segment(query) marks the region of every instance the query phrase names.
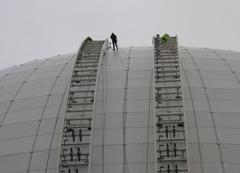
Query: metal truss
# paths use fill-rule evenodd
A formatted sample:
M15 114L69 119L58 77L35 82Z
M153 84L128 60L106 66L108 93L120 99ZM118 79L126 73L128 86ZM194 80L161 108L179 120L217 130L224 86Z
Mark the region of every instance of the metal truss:
M72 76L70 84L67 102L66 115L65 115L63 132L60 152L59 171L61 173L79 173L83 169L88 169L90 149L90 144L94 103L94 98L96 86L97 75L101 53L104 45L104 41L94 41L86 39L82 44L75 62Z
M182 91L180 73L180 69L178 53L177 41L177 37L170 37L167 42L162 42L158 34L154 39L154 69L155 99L155 103L156 129L156 149L157 173L188 173L187 158L187 153L184 116L183 105Z

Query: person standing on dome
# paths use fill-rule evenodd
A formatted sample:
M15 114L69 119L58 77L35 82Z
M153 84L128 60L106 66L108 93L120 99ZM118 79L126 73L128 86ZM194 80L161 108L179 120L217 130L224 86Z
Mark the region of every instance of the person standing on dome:
M110 37L112 41L113 47L114 52L116 48L117 51L118 50L117 41L117 37L113 32Z

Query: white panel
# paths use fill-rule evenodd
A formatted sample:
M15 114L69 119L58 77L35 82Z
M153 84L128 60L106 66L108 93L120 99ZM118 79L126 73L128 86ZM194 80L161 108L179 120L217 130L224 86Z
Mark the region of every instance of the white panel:
M103 147L101 146L92 146L92 152L91 163L92 165L96 164L100 164L98 165L102 164L102 151Z
M226 100L232 100L236 101L235 100L239 101L240 99L240 89L227 89L223 88L225 89L213 88L208 88L207 91L208 91L208 95L210 99Z
M201 146L202 158L203 162L220 162L220 158L219 153L217 146L217 144L201 144Z
M154 148L154 144L129 144L131 145L127 145L126 150L127 155L126 156L128 160L128 162L133 163L143 163L147 161L147 152L148 154L148 162L154 162L155 157L154 156L155 151Z
M198 144L188 144L188 151L189 155L188 160L191 162L199 162L200 161L199 146Z
M148 163L148 168L146 171L146 163L140 163L142 164L138 163L138 164L136 163L134 164L128 164L128 166L129 172L140 173L147 173L145 172L149 173L153 173L157 172L155 170L155 165L153 163L151 164Z
M42 120L40 126L39 130L38 135L45 134L47 134L52 133L55 127L56 119L45 119L47 120Z
M104 143L105 145L118 144L122 144L122 138L123 134L122 129L107 129L106 131L105 129L104 138Z
M193 143L198 143L199 142L197 136L197 129L195 128L187 128L187 132L186 135L187 133L187 138L188 142Z
M127 112L148 112L150 108L151 110L152 108L151 106L149 109L149 102L153 101L149 99L145 100L128 100L127 103Z
M139 113L128 113L126 122L126 126L129 127L148 127L148 126L152 127L154 126L153 119L153 113L145 112L146 113L143 112ZM148 121L149 119L149 123Z
M150 91L148 87L144 88L144 87L139 88L141 87L138 88L129 88L127 91L127 95L128 99L150 99L152 95L152 88Z
M21 90L18 94L16 98L17 99L21 99L30 97L45 96L49 94L51 89L51 87L44 87L42 88L37 88L33 89Z
M232 81L226 80L218 80L214 79L208 80L204 79L205 84L208 89L208 87L211 88L223 88L227 89L225 88L234 89L239 89L239 83L238 85L237 81L233 80Z
M216 100L210 100L210 102L212 106L212 110L215 112L219 112L234 113L239 113L239 109L240 101L232 101Z
M34 109L18 111L14 112L9 112L6 117L4 121L4 124L16 123L17 122L22 122L34 120L38 120L40 119L42 114L43 108L37 108L39 109Z
M123 161L123 152L122 147L123 149L122 145L114 145L110 146L105 146L104 149L104 163L109 164L118 163L122 163Z
M222 154L224 163L238 163L239 165L240 161L239 159L240 151L240 145L223 144L222 144L221 147Z
M58 115L59 110L59 106L53 106L49 107L45 107L47 108L45 109L43 119L52 118L56 118ZM60 113L60 117L61 117L65 116L65 113Z
M147 143L147 128L127 128L126 131L126 142L129 143ZM153 142L152 136L150 134L148 140L149 143ZM153 128L149 128L149 134L153 133Z
M3 102L11 101L14 97L16 94L16 92L12 92L8 93L1 93L0 96L0 103L5 103Z
M51 168L57 168L58 167L58 163L59 159L58 161L59 155L59 151L57 150L52 150L50 153L48 163L48 169Z
M112 128L122 128L123 125L122 120L123 120L122 115L120 112L118 116L109 114L105 115L105 119L104 116L98 115L100 116L95 116L94 123L95 130L96 129L102 129L103 117L105 120L105 124L104 122L105 128L105 129Z
M26 138L21 138L17 139L2 141L0 143L0 155L5 155L14 154L18 153L31 152L34 139L34 137L24 137Z
M199 112L195 112L195 114L197 122L198 127L202 127L213 128L212 118L210 113L209 112L205 112L201 111Z
M148 70L130 70L129 73L129 78L130 80L136 78L146 78L150 79L151 78L152 70L152 69ZM139 62L139 59L138 60Z
M16 138L31 136L36 135L37 128L39 123L39 121L31 121L29 122L24 123L20 123L9 125L5 125L0 128L0 140Z
M138 78L140 79L129 79L128 84L128 88L137 88L148 87L152 86L152 79L150 78L144 78L142 79Z
M203 143L215 143L217 142L216 139L215 133L213 128L199 128L199 134L200 142Z
M104 167L104 173L114 173L112 172L117 173L122 173L123 171L122 172L123 165L121 164L109 164L111 165L105 164ZM91 168L91 173L102 173L102 165L92 165Z
M224 165L226 172L233 173L239 173L240 168L240 164L224 164Z
M6 173L21 172L25 172L27 169L30 156L30 153L21 153L23 154L13 155L9 155L1 157L0 158L0 168L2 173Z
M103 135L101 130L94 130L92 140L92 145L102 145L102 135Z
M21 99L15 100L12 105L9 111L17 111L29 109L39 108L44 106L46 102L47 98L47 96L38 96L40 97L36 97Z
M203 164L204 170L206 173L209 173L207 172L212 173L222 173L222 168L220 163L213 163L209 162L211 163L205 163Z
M200 163L193 162L189 162L188 167L189 165L189 172L200 173L202 173L201 168L201 167Z
M194 99L193 101L195 108L194 106L195 110L196 111L209 111L209 106L207 100L202 100Z
M214 117L216 125L219 128L239 128L240 117L238 113L214 113Z
M219 139L221 143L234 144L240 144L240 128L236 129L230 128L218 128L217 130L219 135Z
M52 136L52 134L48 135L43 135L37 136L37 137L34 149L35 151L48 150L50 147Z
M33 154L31 163L30 168L31 170L35 170L44 169L46 167L48 154L48 149L47 151L35 152Z

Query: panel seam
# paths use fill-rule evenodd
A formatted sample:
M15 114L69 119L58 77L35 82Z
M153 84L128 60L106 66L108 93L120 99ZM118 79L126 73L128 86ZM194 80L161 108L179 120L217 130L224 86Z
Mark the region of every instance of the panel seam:
M188 87L190 96L191 103L193 111L194 122L196 127L196 132L198 143L197 141L198 147L200 160L201 172L204 173L203 163L202 154L200 140L199 134L199 130L198 128L196 115L195 106L193 102L192 90L191 89L190 84L188 79L187 74L183 65L181 61L180 65L181 63L183 73L185 74Z
M194 58L191 53L190 53L188 49L187 52L190 56L198 72L200 79L201 83L203 87L204 92L207 102L209 108L209 112L211 116L211 119L213 124L214 132L216 137L217 143L216 143L219 154L220 163L221 163L222 172L224 173L226 172L224 166L223 158L222 153L220 146L221 144L219 139L219 135L218 134L215 120L214 116L214 112L213 112L211 104L209 98L206 86L202 76L199 68Z

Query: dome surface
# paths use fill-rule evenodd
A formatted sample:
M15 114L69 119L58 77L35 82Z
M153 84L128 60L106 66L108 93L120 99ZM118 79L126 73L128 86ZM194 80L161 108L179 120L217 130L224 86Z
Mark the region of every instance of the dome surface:
M70 54L35 61L5 69L0 71L0 171L6 173L56 173L59 165L59 154L68 94L68 89L72 74L76 55ZM99 81L97 86L95 116L92 132L92 141L91 172L102 172L101 158L104 158L104 172L122 172L122 140L126 140L128 144L127 149L127 159L129 172L155 172L154 153L154 123L152 107L153 103L152 93L153 73L153 47L133 47L120 49L117 53L107 49L105 59L102 60L99 72ZM240 125L240 52L200 48L180 47L179 52L183 92L186 127L188 160L189 172L200 173L214 172L218 173L238 173L240 169ZM100 138L103 125L105 132L105 136ZM104 145L104 157L101 152ZM125 121L121 115L125 114ZM127 126L124 133L123 126ZM123 133L127 134L124 139Z

